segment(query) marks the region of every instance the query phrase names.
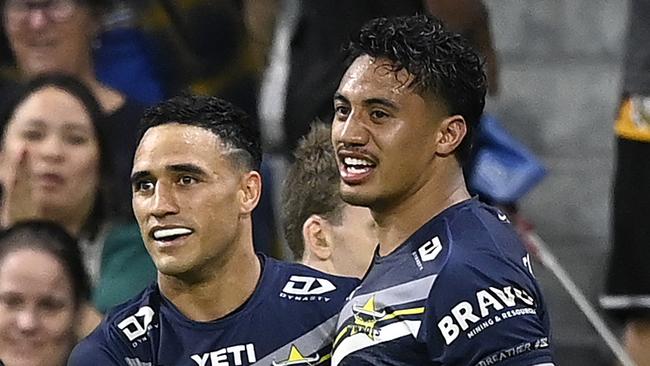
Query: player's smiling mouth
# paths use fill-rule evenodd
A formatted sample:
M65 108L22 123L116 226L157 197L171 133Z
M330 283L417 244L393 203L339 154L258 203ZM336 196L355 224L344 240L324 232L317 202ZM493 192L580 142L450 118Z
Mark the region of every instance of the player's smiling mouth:
M186 237L190 235L194 232L192 229L185 227L177 227L159 227L155 228L150 231L150 237L157 241L162 242L171 242L177 239Z
M338 152L339 163L339 170L341 178L346 184L359 184L364 182L370 176L377 166L376 160L369 155L351 151L342 150Z
M368 160L351 157L345 157L343 160L343 164L346 170L351 174L360 174L367 173L373 168L377 165Z

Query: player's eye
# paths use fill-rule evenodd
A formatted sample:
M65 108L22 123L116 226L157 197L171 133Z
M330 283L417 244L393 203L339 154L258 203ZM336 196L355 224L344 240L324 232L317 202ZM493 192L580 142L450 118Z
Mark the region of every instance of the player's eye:
M348 106L342 105L335 105L335 113L337 118L344 118L349 115L350 111L350 109Z
M381 110L374 110L370 112L370 116L375 120L379 119L383 119L390 116L389 115L389 114Z
M143 181L137 181L133 183L133 190L136 192L140 192L149 191L154 189L154 183L150 181L146 180L141 180Z
M179 183L182 185L189 185L194 184L198 182L194 177L188 176L182 176L181 178L180 176Z

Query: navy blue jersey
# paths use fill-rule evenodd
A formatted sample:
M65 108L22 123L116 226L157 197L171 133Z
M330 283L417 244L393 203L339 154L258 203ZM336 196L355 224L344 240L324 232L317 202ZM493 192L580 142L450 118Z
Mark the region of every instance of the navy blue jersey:
M456 365L460 366L515 365L553 365L549 341L549 320L539 288L532 274L529 256L504 214L472 198L447 209L424 225L396 250L383 258L376 254L372 267L358 288L353 293L340 314L333 351L332 365Z
M329 364L331 345L334 336L337 316L347 296L358 283L357 279L332 276L296 263L285 263L261 256L263 263L262 275L255 291L246 303L239 309L225 317L211 322L197 322L190 320L180 313L177 308L162 296L156 284L150 286L136 298L114 309L92 334L76 346L67 364L72 366L83 365L167 366L188 365L211 366L250 365Z

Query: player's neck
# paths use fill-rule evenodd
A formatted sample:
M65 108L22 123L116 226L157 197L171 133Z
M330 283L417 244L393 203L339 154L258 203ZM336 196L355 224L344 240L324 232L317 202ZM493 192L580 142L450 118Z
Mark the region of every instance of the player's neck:
M461 169L455 169L451 171L439 171L420 189L410 196L403 199L392 206L383 207L378 210L372 209L373 216L377 224L379 243L379 254L383 256L391 253L428 221L446 209L471 197L467 190Z
M323 272L333 274L337 274L334 266L331 260L321 260L314 256L304 256L301 263L309 267L317 270Z
M205 322L215 320L226 316L234 311L247 301L253 294L261 276L261 265L259 259L253 250L251 242L244 248L228 255L228 259L214 265L212 272L200 281L187 281L178 277L164 275L159 273L158 281L161 292L168 299L188 318L195 321Z

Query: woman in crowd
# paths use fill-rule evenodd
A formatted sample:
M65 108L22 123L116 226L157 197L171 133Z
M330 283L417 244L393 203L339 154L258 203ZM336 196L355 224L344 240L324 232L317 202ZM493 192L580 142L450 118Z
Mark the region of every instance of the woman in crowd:
M11 227L0 235L0 359L5 366L63 366L77 339L77 331L89 294L89 284L76 242L60 225L43 221L26 221Z
M102 84L96 77L93 62L93 46L101 29L103 15L111 0L60 0L46 1L14 0L1 0L4 29L15 60L19 79L28 80L41 73L58 72L69 74L83 81L93 92L107 118L103 121L109 127L106 132L106 142L109 153L113 157L117 184L115 191L120 215L131 219L129 179L132 159L137 141L137 126L143 110L142 106L127 98L121 93Z
M119 223L112 219L114 198L111 194L111 162L105 146L107 126L101 122L102 118L101 108L86 85L70 76L59 74L45 74L35 78L9 98L6 110L0 117L0 179L3 189L0 222L4 228L24 219L48 219L59 223L73 236L79 239L85 264L94 287L93 301L101 312L134 295L155 279L155 270L142 244L137 225Z

